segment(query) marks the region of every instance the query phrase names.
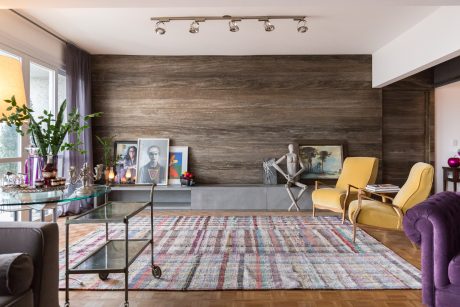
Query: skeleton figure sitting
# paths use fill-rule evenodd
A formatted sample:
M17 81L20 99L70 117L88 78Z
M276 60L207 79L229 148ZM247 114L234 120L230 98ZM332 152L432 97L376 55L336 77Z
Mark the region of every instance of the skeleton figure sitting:
M287 182L285 186L292 203L288 210L289 212L294 206L299 212L300 209L297 203L303 194L307 189L307 185L302 183L298 182L298 177L301 173L305 171L306 169L302 162L294 151L294 145L289 143L288 148L289 152L284 155L276 161L273 167L286 178ZM292 186L296 186L302 189L295 198L292 191ZM287 169L287 173L278 165L286 159ZM297 171L299 164L301 170Z

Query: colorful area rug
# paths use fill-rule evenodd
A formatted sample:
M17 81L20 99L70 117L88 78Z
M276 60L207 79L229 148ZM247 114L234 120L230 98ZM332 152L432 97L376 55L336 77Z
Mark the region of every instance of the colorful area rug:
M421 275L420 271L363 231L358 231L356 245L351 242L352 228L350 223L342 225L340 219L335 217L266 216L226 217L196 216L160 216L154 218L155 228L154 251L155 263L161 267L163 274L160 279L156 279L151 275L149 246L130 267L129 288L139 290L182 290L279 289L421 289ZM69 282L72 289L115 290L124 288L124 274L110 274L109 279L102 282L96 274L82 275L73 275L84 282L84 287L73 281ZM91 250L105 242L105 227L101 228L71 245L70 251L71 264L78 262ZM149 217L138 217L130 221L130 238L149 238ZM123 226L110 225L110 238L123 238ZM60 270L62 278L64 273L65 255L61 250L60 257ZM64 280L59 287L64 288Z

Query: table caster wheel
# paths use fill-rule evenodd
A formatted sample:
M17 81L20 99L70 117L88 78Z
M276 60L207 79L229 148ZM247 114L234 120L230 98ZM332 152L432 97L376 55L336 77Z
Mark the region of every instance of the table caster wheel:
M125 302L124 305L124 307L129 307L129 302Z
M70 305L67 301L64 305L64 307L70 307Z
M159 279L161 277L162 273L161 268L159 266L155 265L153 265L152 270L152 274L155 278Z
M99 278L103 281L107 280L109 275L109 273L99 273Z

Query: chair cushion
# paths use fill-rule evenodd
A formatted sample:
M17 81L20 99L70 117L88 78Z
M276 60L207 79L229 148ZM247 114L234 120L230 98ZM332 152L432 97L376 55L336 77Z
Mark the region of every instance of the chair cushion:
M12 253L10 254L0 254L0 295L11 295L15 296L24 292L31 287L33 276L33 261L31 255L20 253Z
M333 209L342 209L341 203L342 204L345 198L347 191L342 189L336 188L322 188L317 190L313 191L312 196L312 200L314 204L321 207L325 207Z
M364 200L362 202L361 209L357 221L359 224L363 224L373 226L391 229L396 229L398 221L398 216L394 209L393 209L387 204L382 203L378 201ZM358 199L350 203L348 210L348 214L350 221L351 221L354 214L358 207Z
M460 286L460 253L451 260L448 266L448 276L451 283L451 284L455 285Z

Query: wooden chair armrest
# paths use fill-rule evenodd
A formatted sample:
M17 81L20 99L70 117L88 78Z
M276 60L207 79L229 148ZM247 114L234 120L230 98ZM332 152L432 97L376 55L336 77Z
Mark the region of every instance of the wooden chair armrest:
M384 205L389 206L397 213L398 217L398 222L397 226L398 230L400 228L402 224L403 216L404 215L402 211L399 207L395 205L391 202L385 202L384 199L387 198L393 200L393 198L384 196L380 194L367 191L366 192L382 197L383 201L380 202L365 195L363 190L358 190L360 191L358 195L358 210L354 213L356 213L356 217L355 222L358 214L361 209L361 204L363 199L365 199L378 202L378 205Z
M319 187L319 185L321 185L332 188L336 188L334 186L326 184L323 182L316 180L315 183L315 189L316 191Z

